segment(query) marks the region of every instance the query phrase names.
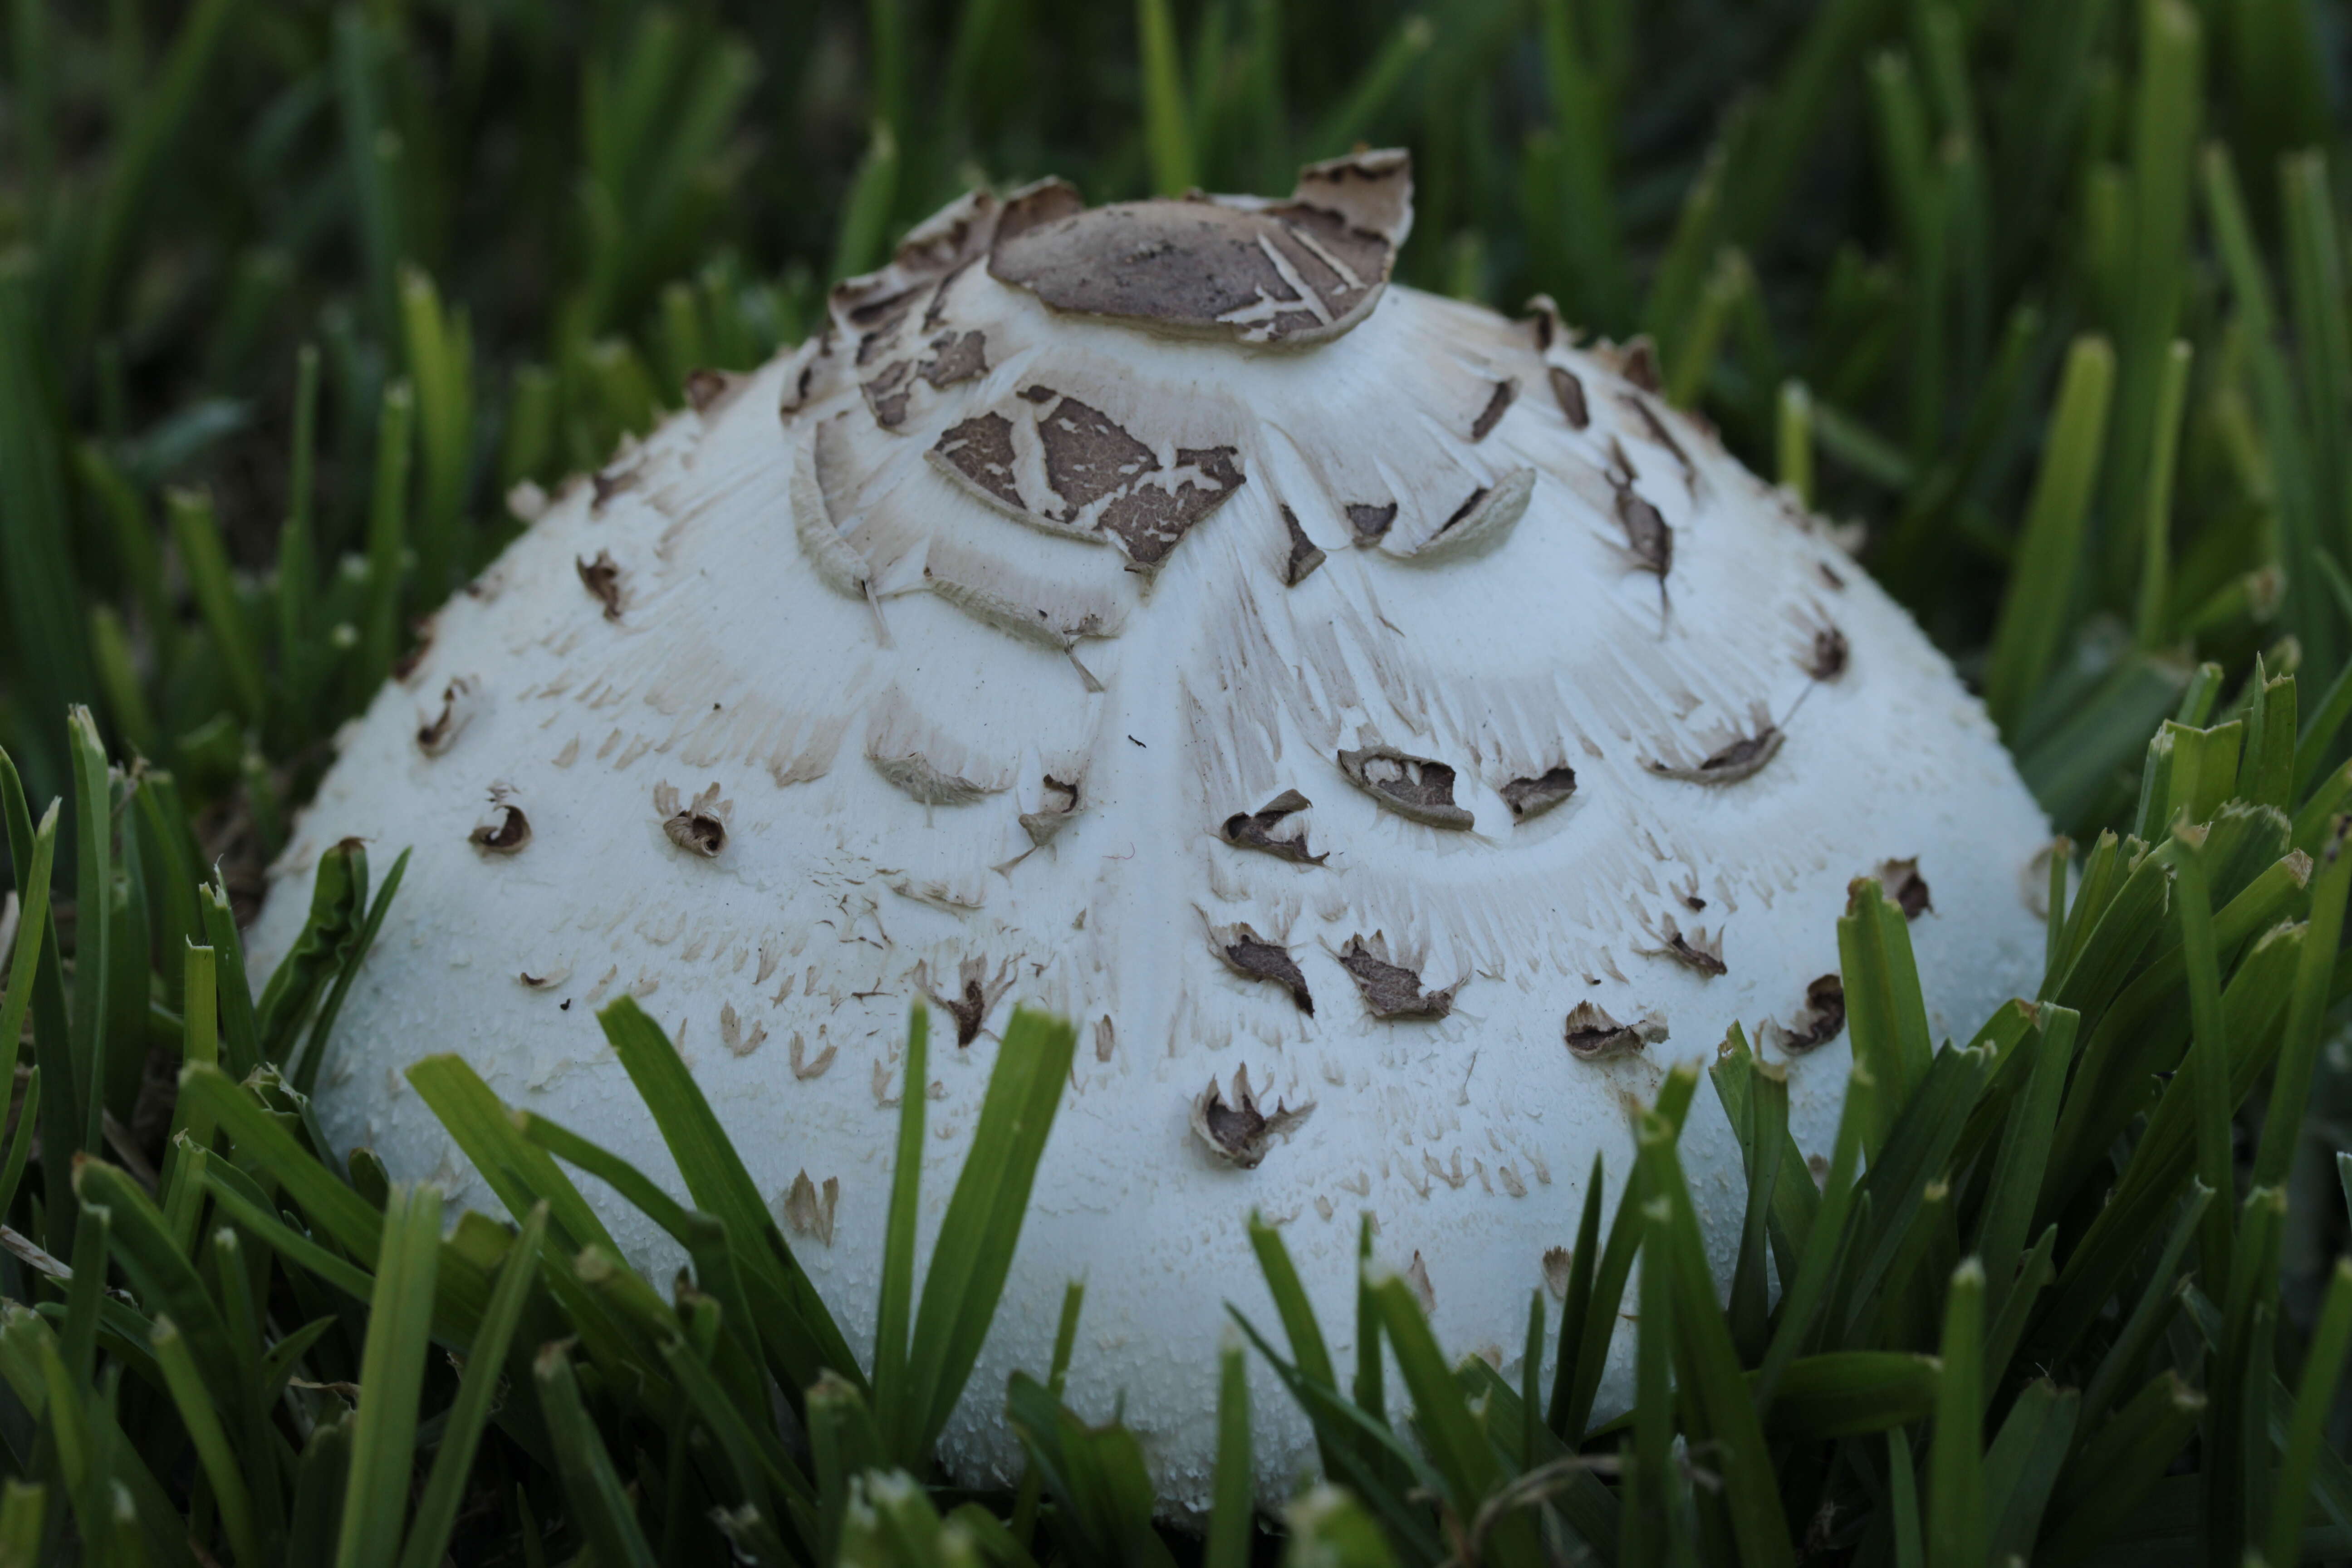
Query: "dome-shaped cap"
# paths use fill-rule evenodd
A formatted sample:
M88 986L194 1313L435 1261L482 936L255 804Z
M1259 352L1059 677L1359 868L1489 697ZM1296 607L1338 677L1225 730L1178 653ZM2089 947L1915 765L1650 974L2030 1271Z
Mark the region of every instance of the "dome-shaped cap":
M1570 1244L1596 1151L1615 1182L1631 1160L1625 1109L1740 1022L1788 1071L1798 1146L1825 1152L1846 1070L1834 926L1851 879L1898 861L1935 1027L1964 1032L2033 976L2042 941L2019 879L2047 831L1979 707L1911 621L1805 515L1658 395L1642 352L1576 347L1547 308L1519 321L1385 282L1408 218L1404 159L1374 153L1308 171L1287 203L1192 198L1084 211L1066 186L966 198L912 236L887 268L837 289L825 333L747 378L698 377L692 409L562 496L437 625L425 655L356 724L278 872L258 944L280 952L299 928L310 861L346 834L416 851L405 888L341 1020L319 1110L340 1141L372 1144L402 1177L468 1173L400 1071L426 1052L460 1051L507 1100L577 1126L657 1175L671 1166L590 1015L626 991L669 1029L853 1340L869 1334L898 1096L932 1096L927 1223L935 1226L1015 1000L1076 1019L1083 1040L997 1325L947 1442L970 1479L1010 1478L1020 1459L997 1415L1008 1373L1044 1367L1064 1282L1088 1281L1071 1397L1100 1415L1118 1390L1173 1499L1205 1499L1224 1303L1271 1319L1244 1230L1252 1208L1280 1224L1330 1332L1344 1340L1360 1215L1376 1216L1378 1249L1422 1284L1450 1347L1514 1344L1549 1253ZM1740 1215L1734 1142L1704 1096L1684 1153L1722 1264ZM1256 1404L1269 1488L1311 1457L1304 1423L1269 1386ZM901 1081L907 1009L925 995L939 1008L929 1084ZM611 1214L640 1260L667 1261L648 1224Z

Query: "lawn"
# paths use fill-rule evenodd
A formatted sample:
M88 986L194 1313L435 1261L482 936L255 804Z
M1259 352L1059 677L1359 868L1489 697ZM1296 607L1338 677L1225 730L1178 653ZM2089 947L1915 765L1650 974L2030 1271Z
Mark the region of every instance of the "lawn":
M0 48L0 1564L1058 1563L2202 1563L2352 1560L2352 1410L2337 1396L2352 1337L2352 1058L2344 1044L2352 791L2352 13L2322 0L890 0L758 5L478 0L11 0ZM998 1393L1029 1463L1014 1492L958 1490L935 1454L1001 1290L1076 1040L1066 1023L1024 1012L1006 1029L938 1249L915 1247L917 1161L896 1162L874 1356L856 1357L670 1039L626 998L597 1016L687 1185L667 1193L579 1131L509 1110L467 1062L437 1058L415 1080L502 1205L477 1215L321 1133L308 1098L404 866L396 844L323 855L305 937L257 996L239 934L344 725L409 654L416 625L523 531L509 497L554 489L685 405L692 372L751 370L823 326L831 285L883 263L899 233L966 189L1064 174L1097 202L1194 189L1282 194L1300 163L1364 145L1410 149L1417 197L1401 280L1513 312L1540 292L1584 332L1653 346L1662 395L1828 519L1970 682L2056 829L2042 985L1953 1042L1930 1037L1903 911L1861 881L1836 931L1854 1069L1829 1169L1810 1173L1789 1134L1787 1075L1736 1032L1706 1074L1677 1069L1635 1121L1636 1157L1559 1217L1573 1266L1494 1332L1519 1377L1433 1337L1408 1278L1374 1260L1353 1300L1307 1300L1275 1225L1250 1233L1278 1318L1241 1321L1222 1364L1213 1511L1172 1519L1116 1412L1063 1405L1084 1294L1072 1289L1055 1359ZM1720 1101L1750 1186L1730 1277L1710 1271L1676 1137L1701 1096ZM1313 1422L1322 1475L1279 1508L1251 1485L1251 1363ZM606 1226L615 1194L692 1260L682 1281L634 1273ZM1601 1366L1622 1335L1633 1345L1635 1408L1600 1406ZM903 1095L898 1148L924 1148L924 1097Z

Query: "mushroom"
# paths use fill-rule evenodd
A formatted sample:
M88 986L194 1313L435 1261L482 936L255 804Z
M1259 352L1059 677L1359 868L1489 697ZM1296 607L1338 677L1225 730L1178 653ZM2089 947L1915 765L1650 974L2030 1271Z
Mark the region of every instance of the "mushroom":
M1205 1506L1224 1302L1271 1321L1244 1220L1275 1215L1328 1329L1344 1334L1363 1211L1392 1266L1419 1256L1442 1339L1462 1348L1504 1337L1570 1232L1597 1151L1613 1195L1633 1153L1624 1107L1743 1021L1784 1026L1796 1147L1830 1148L1849 1050L1825 1006L1850 877L1896 859L1927 868L1936 913L1911 927L1933 1027L1962 1037L2036 974L2042 939L2017 878L2050 834L1978 704L1911 620L1808 519L1646 384L1647 350L1580 345L1547 309L1519 321L1388 281L1411 217L1406 158L1374 151L1307 169L1288 198L1157 200L1090 208L1065 184L966 196L910 236L886 268L835 289L826 331L738 382L710 384L594 484L565 488L499 561L497 596L452 598L411 686L381 691L299 823L257 931L257 977L300 930L316 851L352 833L415 855L324 1070L316 1109L328 1135L417 1177L443 1161L447 1140L397 1073L425 1050L465 1053L504 1094L657 1173L669 1163L591 1015L625 989L673 1035L764 1194L810 1239L800 1255L854 1341L869 1335L910 1004L935 997L926 1192L949 1191L1014 1003L1050 1008L1090 1031L1036 1181L1032 1219L944 1455L962 1479L1007 1480L1022 1465L996 1394L1012 1370L1044 1366L1065 1281L1087 1279L1087 1331L1069 1385L1081 1408L1126 1403L1173 1505ZM1737 1142L1702 1103L1682 1150L1716 1259L1729 1259L1741 1216ZM527 803L535 842L510 859L467 840L492 778ZM1306 1425L1263 1405L1257 1451L1270 1496L1313 1454ZM1792 658L1790 626L1835 593L1836 678ZM623 1247L663 1277L679 1259L597 1189ZM613 620L596 562L618 563Z

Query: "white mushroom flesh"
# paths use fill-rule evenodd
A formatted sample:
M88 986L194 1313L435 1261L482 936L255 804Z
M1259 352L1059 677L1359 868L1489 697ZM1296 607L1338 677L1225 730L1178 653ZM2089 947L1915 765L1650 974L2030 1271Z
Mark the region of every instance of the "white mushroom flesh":
M1214 1448L1214 1359L1230 1300L1263 1325L1274 1317L1244 1231L1253 1207L1276 1222L1344 1357L1360 1215L1376 1215L1382 1258L1422 1260L1440 1338L1459 1348L1503 1337L1572 1233L1595 1151L1614 1190L1632 1160L1627 1108L1742 1023L1752 1039L1787 1037L1793 1136L1808 1155L1828 1151L1849 1060L1844 1036L1813 1042L1849 882L1898 861L1934 889L1912 932L1937 1037L1966 1033L2035 975L2042 938L2017 887L2047 830L1979 708L1910 619L1796 506L1622 372L1625 355L1573 348L1547 311L1523 321L1382 282L1406 220L1402 160L1378 153L1310 174L1293 203L1156 204L1082 213L1065 187L961 202L915 235L890 268L838 291L831 331L667 422L603 476L562 491L493 569L494 591L451 600L418 667L380 692L301 821L256 934L259 976L299 931L315 856L349 834L415 860L340 1024L318 1110L332 1137L496 1206L401 1072L425 1053L460 1052L506 1100L573 1125L666 1182L676 1174L593 1015L626 991L670 1031L854 1342L869 1338L898 1097L930 1095L924 1219L936 1227L1015 1003L1073 1018L1083 1040L997 1322L945 1444L960 1477L1006 1483L1022 1463L999 1412L1008 1373L1045 1368L1065 1281L1088 1282L1070 1394L1082 1411L1124 1405L1174 1503L1205 1504ZM1704 1089L1683 1151L1717 1267L1728 1270L1742 1209L1737 1146ZM1181 289L1181 264L1118 287L1094 273L1159 242L1264 258L1246 300ZM1269 1384L1255 1404L1268 1496L1312 1458L1307 1426ZM1584 1058L1566 1045L1580 1005L1657 1041ZM633 1258L664 1271L677 1259L649 1222L594 1194ZM901 1081L908 1007L934 997L931 1085ZM492 855L472 836L493 783L530 841ZM1367 952L1446 1004L1375 1008ZM1267 1121L1237 1158L1209 1146L1248 1095ZM1664 940L1703 928L1717 973ZM1603 1399L1628 1392L1625 1333Z

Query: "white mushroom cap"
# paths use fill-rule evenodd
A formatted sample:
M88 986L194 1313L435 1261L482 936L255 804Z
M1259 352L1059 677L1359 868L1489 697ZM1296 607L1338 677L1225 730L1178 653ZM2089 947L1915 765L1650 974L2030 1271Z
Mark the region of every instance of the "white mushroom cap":
M917 232L889 268L837 290L830 331L749 377L698 380L696 407L555 501L480 583L444 608L422 660L357 722L281 866L257 946L281 954L299 927L315 854L350 834L416 858L342 1019L319 1106L331 1134L492 1205L401 1071L426 1052L461 1052L509 1101L572 1124L664 1180L675 1173L592 1013L629 991L673 1034L854 1343L869 1340L909 1002L937 997L925 1219L939 1223L1011 1006L1026 1001L1078 1020L1082 1045L995 1328L946 1443L959 1475L1004 1481L1020 1461L998 1413L1009 1373L1045 1367L1064 1282L1088 1284L1070 1396L1100 1415L1118 1390L1173 1501L1206 1500L1224 1303L1274 1321L1244 1229L1253 1207L1277 1220L1337 1347L1350 1338L1358 1215L1372 1212L1383 1257L1420 1262L1439 1336L1457 1351L1515 1342L1547 1250L1569 1246L1595 1151L1615 1186L1632 1160L1626 1108L1741 1023L1789 1072L1798 1146L1827 1152L1846 1072L1835 929L1851 878L1904 860L1933 900L1912 928L1934 1027L1963 1035L2036 973L2041 939L2019 878L2048 831L1978 705L1912 622L1805 515L1641 383L1642 355L1572 347L1547 309L1524 321L1384 283L1409 213L1402 156L1377 153L1308 171L1293 202L1163 201L1086 212L1065 186L967 198ZM1684 1152L1718 1266L1727 1270L1741 1210L1736 1144L1703 1093ZM1268 1490L1311 1460L1307 1425L1268 1383L1255 1405ZM650 1225L607 1202L607 1218L640 1263L675 1261Z

